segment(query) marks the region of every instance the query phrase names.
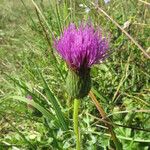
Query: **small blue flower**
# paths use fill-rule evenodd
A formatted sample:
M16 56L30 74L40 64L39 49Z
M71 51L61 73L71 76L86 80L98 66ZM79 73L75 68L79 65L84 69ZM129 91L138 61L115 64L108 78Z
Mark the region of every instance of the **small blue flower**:
M111 1L109 0L104 0L105 4L109 3Z

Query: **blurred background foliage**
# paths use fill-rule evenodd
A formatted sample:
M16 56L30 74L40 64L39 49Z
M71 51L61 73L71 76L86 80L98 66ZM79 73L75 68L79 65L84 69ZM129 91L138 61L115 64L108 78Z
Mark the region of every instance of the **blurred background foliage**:
M36 149L49 150L74 149L75 145L74 136L72 128L72 104L67 95L65 88L65 80L67 73L67 66L56 53L53 44L53 40L58 37L66 26L72 22L78 25L82 22L91 22L97 27L101 27L110 40L110 49L112 53L104 63L94 66L91 73L93 85L92 91L103 106L109 118L113 121L116 134L122 143L125 150L146 150L150 149L150 67L150 60L144 56L140 49L115 25L102 13L98 11L97 6L101 8L117 22L125 30L150 54L149 44L150 42L150 11L148 2L137 0L111 0L107 3L102 0L97 1L79 0L10 0L0 0L0 65L1 77L0 92L1 96L0 105L0 149L4 150L9 149ZM100 119L99 113L89 97L82 101L80 112L80 127L82 138L83 148L87 150L96 150L111 149L111 143L110 136L105 125ZM26 99L31 95L31 99ZM93 1L95 6L91 5Z

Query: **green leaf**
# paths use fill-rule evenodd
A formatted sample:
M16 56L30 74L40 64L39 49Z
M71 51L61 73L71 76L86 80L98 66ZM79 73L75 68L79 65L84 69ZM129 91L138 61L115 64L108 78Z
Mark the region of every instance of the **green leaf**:
M100 99L102 100L100 101L106 102L107 101L106 98L103 97L98 91L93 88L95 87L92 87L91 91Z
M32 100L30 100L26 98L19 96L11 96L13 97L9 97L9 100L11 98L16 99L20 101L24 102L34 107L42 113L44 117L45 117L49 120L56 120L55 124L58 129L60 126L58 121L56 117L48 111L43 107L41 106L37 103Z
M65 119L64 114L63 114L59 105L57 101L57 100L54 95L51 91L47 83L42 74L38 68L37 66L37 70L41 77L43 81L45 91L53 107L57 117L58 117L58 119L60 122L63 130L67 130L68 128L68 126Z

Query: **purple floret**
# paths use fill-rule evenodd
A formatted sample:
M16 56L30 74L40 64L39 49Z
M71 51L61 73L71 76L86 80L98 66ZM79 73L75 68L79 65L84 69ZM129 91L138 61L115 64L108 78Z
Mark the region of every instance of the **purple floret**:
M96 30L95 32L94 28L90 25L83 26L85 25L82 24L78 29L73 23L71 24L70 24L68 28L65 29L63 33L58 40L55 41L55 47L61 56L66 62L69 66L71 68L79 70L83 68L83 69L87 69L91 67L94 64L100 63L100 62L104 60L104 59L108 53L108 41L106 38L102 37L101 31L100 30Z

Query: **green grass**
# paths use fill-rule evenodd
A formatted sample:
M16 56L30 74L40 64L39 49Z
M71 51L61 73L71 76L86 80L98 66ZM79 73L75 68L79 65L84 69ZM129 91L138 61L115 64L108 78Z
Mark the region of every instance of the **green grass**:
M150 59L144 56L140 48L131 40L112 22L101 12L92 5L90 1L82 0L71 0L63 0L59 2L48 0L36 0L34 5L31 0L26 1L16 0L11 1L5 0L0 0L0 67L1 71L0 82L1 80L0 91L1 96L0 105L0 149L12 149L16 148L25 149L52 149L56 150L67 149L75 149L75 142L72 123L72 101L69 100L65 87L65 80L68 70L66 65L58 55L53 47L53 36L58 37L66 26L71 22L78 24L82 21L86 21L90 19L95 26L100 26L110 38L110 49L113 53L109 57L103 64L95 65L92 69L91 73L93 86L92 90L103 107L107 115L113 122L115 131L125 150L148 150L150 147L150 116ZM101 0L99 0L99 6L119 24L123 28L128 23L130 24L124 30L128 32L139 45L150 55L149 50L149 43L150 21L149 17L150 11L148 5L138 0L112 0L107 5ZM109 147L113 147L109 133L104 123L100 120L99 113L89 97L86 97L81 103L79 119L83 148L87 150L100 150ZM27 95L32 95L34 101L28 102L26 99ZM90 12L86 14L85 9L90 7ZM39 9L35 12L35 3ZM78 5L83 3L83 7Z

